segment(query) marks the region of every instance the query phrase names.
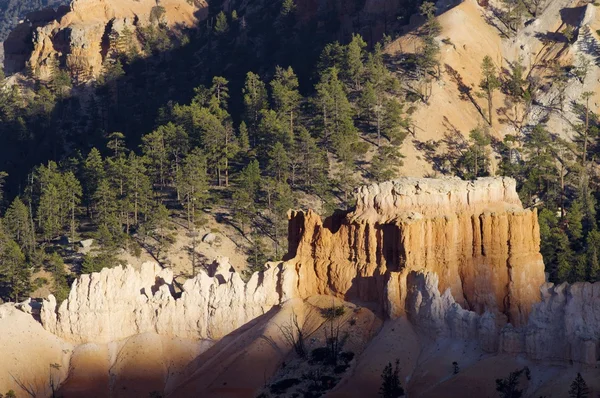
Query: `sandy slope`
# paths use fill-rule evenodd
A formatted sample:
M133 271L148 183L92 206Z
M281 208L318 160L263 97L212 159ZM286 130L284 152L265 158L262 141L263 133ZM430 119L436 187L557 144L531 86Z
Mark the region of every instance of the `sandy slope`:
M70 344L65 342L43 329L41 325L30 315L17 310L12 304L0 305L0 393L4 393L10 389L14 390L20 398L28 395L18 384L22 384L39 397L48 396L51 391L49 384L51 375L57 383L63 380L69 367L69 358L74 347ZM60 365L60 370L53 370L49 365L56 364Z

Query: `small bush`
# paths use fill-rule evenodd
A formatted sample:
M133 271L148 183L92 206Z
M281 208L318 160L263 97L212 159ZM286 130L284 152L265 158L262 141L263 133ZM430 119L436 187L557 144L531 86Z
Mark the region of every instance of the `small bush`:
M347 364L347 363L351 362L355 355L353 352L342 352L340 355L340 359Z
M344 315L345 311L345 307L343 306L334 306L324 309L322 309L321 312L322 317L328 320L332 320L339 317Z
M48 279L44 277L38 277L40 278L36 278L33 283L35 289L40 288L48 284Z
M348 364L342 364L344 365L339 365L334 368L334 373L336 374L340 374L345 373L349 366Z
M300 379L291 378L289 379L285 379L277 382L270 386L270 389L271 393L276 394L281 394L285 393L288 389L300 383Z
M326 347L318 347L320 348L315 348L311 353L310 363L323 363L329 360L330 356L329 349Z
M400 382L399 371L399 360L396 360L395 365L395 369L390 362L385 367L381 376L382 378L382 384L379 391L379 395L383 396L385 398L396 398L400 397L404 395L404 391L402 387Z

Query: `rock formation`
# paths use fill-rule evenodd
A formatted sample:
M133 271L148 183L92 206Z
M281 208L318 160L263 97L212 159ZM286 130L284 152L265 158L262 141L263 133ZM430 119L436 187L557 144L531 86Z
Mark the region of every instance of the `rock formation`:
M405 314L407 292L419 284L410 274L422 270L436 273L446 302L456 301L452 308L462 307L480 314L486 312L501 326L508 320L518 326L525 322L533 304L540 300L538 287L544 282L543 265L539 251L539 235L535 211L523 209L515 192L515 182L509 179L482 179L469 183L457 179L431 180L405 178L392 182L365 187L358 191L356 211L323 221L313 212L291 212L290 226L290 260L269 266L268 270L253 275L248 283L244 283L238 274L229 272L228 260L222 259L214 277L201 273L186 282L180 297L175 298L172 272L148 263L138 272L129 267L104 270L100 273L83 276L75 282L68 299L57 309L53 296L43 306L41 317L46 328L61 337L74 342L106 342L119 340L135 334L151 332L177 337L200 339L218 339L274 307L292 298L306 298L320 294L334 295L344 299L376 303L392 318Z
M404 178L395 181L361 188L358 192L356 210L343 216L333 217L324 222L313 212L296 212L291 214L290 231L290 247L296 249L294 264L298 273L300 295L331 294L350 300L355 299L380 303L391 318L404 314L408 274L413 271L424 270L438 274L441 292L449 288L455 301L464 308L483 314L486 310L492 312L500 322L504 319L516 325L525 324L532 305L540 300L538 288L544 281L544 268L539 249L539 233L536 210L524 210L516 193L514 179L485 178L470 182L453 179L440 180Z
M68 298L57 309L55 298L51 295L41 309L41 320L45 328L63 338L76 343L105 343L121 340L140 333L153 332L163 335L191 339L208 339L217 340L291 297L285 295L287 281L281 266L273 266L262 273L253 275L248 283L244 283L238 273L216 273L213 278L202 272L184 283L182 295L176 299L173 294L173 273L152 263L145 263L139 272L129 266L103 270L99 273L84 275L74 282ZM228 259L220 259L220 264L227 265ZM228 271L230 266L219 267Z
M11 34L4 44L5 52L5 68L8 73L19 72L26 68L32 71L38 78L47 79L51 76L56 63L67 67L75 79L82 81L98 77L102 70L103 63L110 49L110 37L122 33L126 27L134 34L139 27L147 26L158 15L156 12L157 2L153 0L73 0L69 8L61 7L56 11L49 9L31 14ZM161 22L172 28L179 26L192 26L199 18L204 17L205 1L163 0L159 3L164 10L164 15L160 16Z
M522 353L535 360L554 361L574 361L595 366L600 358L600 308L597 304L600 300L600 283L579 283L571 285L565 283L556 286L550 283L544 285L540 288L543 301L535 305L532 314L527 325L519 328L508 325L501 331L499 351L507 353L516 354Z

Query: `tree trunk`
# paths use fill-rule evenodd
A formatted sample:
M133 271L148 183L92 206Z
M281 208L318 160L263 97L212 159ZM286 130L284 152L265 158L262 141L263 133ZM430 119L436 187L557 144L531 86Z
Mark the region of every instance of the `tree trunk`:
M488 113L490 127L491 126L493 126L493 93L490 91L488 91L488 109L489 115Z

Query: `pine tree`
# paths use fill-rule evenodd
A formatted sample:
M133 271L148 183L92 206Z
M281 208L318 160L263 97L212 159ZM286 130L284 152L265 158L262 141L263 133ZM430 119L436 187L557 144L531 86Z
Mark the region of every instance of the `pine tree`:
M277 182L281 183L286 182L289 173L290 159L283 145L279 142L277 142L270 151L269 156L269 163L267 169L271 174L271 175L275 177Z
M162 261L162 257L174 242L174 238L169 228L169 222L170 213L166 206L161 203L159 203L152 209L148 224L150 228L151 234L154 238L156 243L155 245L154 256L158 262Z
M168 153L166 139L166 132L167 128L164 126L159 126L156 130L151 133L145 135L142 139L142 151L147 162L148 170L152 178L153 184L164 189L166 185L168 168Z
M261 119L257 130L258 148L258 153L263 152L274 146L278 142L282 143L285 147L289 147L293 141L293 137L289 134L290 132L285 123L274 110L263 110L261 113Z
M238 144L240 152L244 153L244 154L248 152L250 149L250 141L249 137L248 130L246 123L242 121L238 129Z
M496 390L499 394L501 398L520 398L523 394L523 390L518 388L519 386L519 380L524 370L525 369L521 369L510 373L508 377L504 379L496 379Z
M353 145L358 141L358 133L354 125L352 117L352 108L349 101L343 84L338 77L338 71L335 67L325 71L316 87L318 104L322 118L323 131L323 135L326 145L331 145L338 156L343 161L351 162Z
M361 83L365 73L364 56L365 56L364 49L368 46L360 34L353 34L351 42L348 45L346 49L345 68L347 76L352 83L355 90L361 90Z
M1 171L0 172L0 208L2 208L2 206L4 199L4 189L5 181L8 176L8 173Z
M583 218L582 205L580 201L574 200L566 214L567 230L571 242L573 242L582 239L583 235L583 227L582 222Z
M491 57L487 54L483 59L481 67L482 75L482 79L479 85L488 102L488 122L492 127L493 123L493 113L494 109L493 104L493 95L496 90L500 88L501 84L497 74L496 68Z
M211 97L210 105L212 109L219 108L223 110L227 110L227 102L229 98L229 91L228 87L229 81L223 77L215 76L212 81L212 85L210 89Z
M30 288L30 271L28 265L25 261L25 257L21 251L17 243L9 239L2 239L0 242L0 293L4 299L8 299L17 302L29 292Z
M374 121L376 126L377 140L377 145L381 146L381 138L383 134L387 135L390 140L398 139L403 140L400 128L408 126L402 118L402 106L397 100L390 98L390 94L394 94L398 89L399 85L399 81L393 77L385 65L381 53L381 48L376 48L373 54L370 55L366 71L368 78L363 90L359 104L362 110L367 116L370 121Z
M219 36L223 35L229 31L229 25L228 23L226 14L222 11L216 16L216 19L214 27L215 34Z
M285 181L276 183L275 198L273 205L272 212L275 246L275 255L278 260L287 250L286 241L288 224L287 213L289 209L294 207L294 199L292 191L289 185Z
M202 207L207 198L208 187L206 167L206 158L200 149L196 148L185 158L183 166L177 179L177 183L181 192L182 200L182 204L186 210L188 223L188 229L193 230L195 227L197 209Z
M41 166L38 171L40 186L40 196L37 211L37 220L43 236L47 241L58 236L62 230L68 214L68 203L64 202L68 200L65 196L64 182L61 174L58 170L56 163L50 161L47 167Z
M77 225L77 221L76 217L79 206L81 202L82 192L81 184L80 183L72 172L68 172L62 175L63 180L65 199L67 202L67 211L70 217L69 223L71 239L73 246L75 243L75 233Z
M105 177L104 162L100 153L96 148L92 148L85 161L83 167L83 200L87 207L89 216L93 217L93 205L94 203L93 198L100 182Z
M567 234L559 228L555 228L552 234L553 234L556 247L556 281L561 282L570 281L573 273L573 253L570 247L570 243Z
M126 198L130 206L133 213L133 223L138 226L141 222L140 217L140 213L148 214L148 210L152 197L152 187L151 181L147 174L147 170L144 164L144 159L131 152L128 158L128 173L126 177Z
M590 392L585 381L579 372L578 372L576 377L571 384L569 392L569 398L587 398Z
M243 97L245 108L245 117L251 128L252 136L252 144L254 148L256 145L256 130L258 126L261 111L267 108L268 104L267 92L265 84L258 75L252 72L248 72L243 90Z
M27 253L28 257L31 257L35 248L35 232L32 227L30 213L28 208L22 201L20 197L16 197L7 210L4 219L4 224L6 232L11 239L15 241L24 252Z
M114 158L118 157L126 152L125 143L125 135L120 132L114 132L109 134L107 143L106 147L112 151L112 157Z
M271 82L272 94L274 107L277 112L282 115L286 115L289 122L289 136L294 137L294 124L297 110L302 98L298 90L299 85L297 77L292 68L290 66L286 69L277 66L274 78Z
M379 391L379 395L385 398L398 398L404 395L404 391L401 385L399 374L399 360L396 360L394 368L391 363L387 364L384 369L381 376L382 380L382 384Z
M587 269L587 281L594 283L595 282L600 281L600 232L595 229L590 231L586 239L586 248L585 253L588 264Z
M397 146L391 145L383 145L377 148L377 152L372 159L369 169L372 179L378 182L382 182L397 177L399 167L403 166L402 155Z

